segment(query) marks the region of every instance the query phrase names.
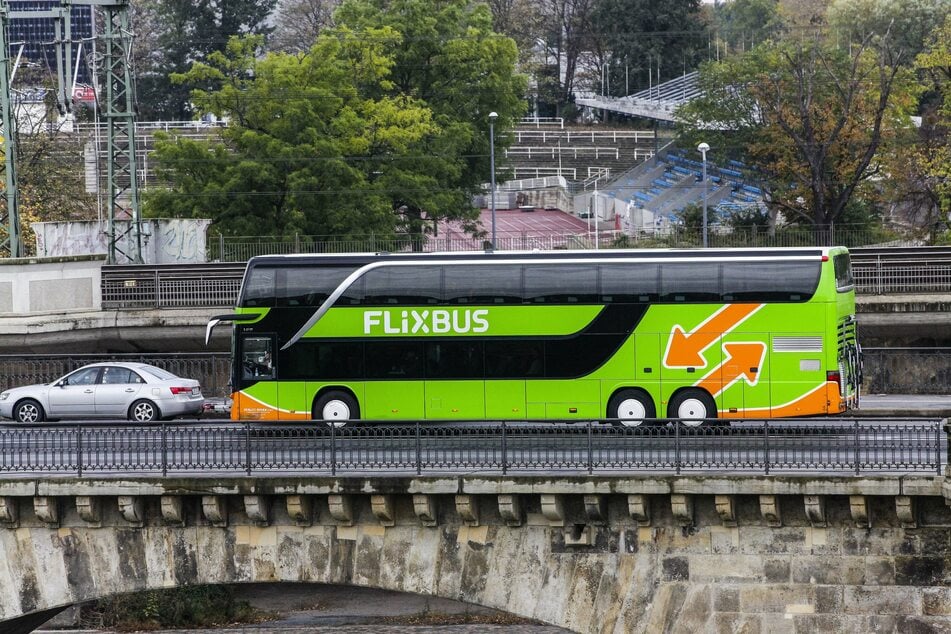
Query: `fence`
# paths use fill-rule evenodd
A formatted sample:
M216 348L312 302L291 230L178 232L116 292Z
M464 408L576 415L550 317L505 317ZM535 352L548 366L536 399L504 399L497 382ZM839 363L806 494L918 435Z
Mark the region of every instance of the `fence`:
M86 475L119 472L175 474L236 472L248 474L275 472L337 475L344 473L411 474L490 473L648 473L721 472L751 474L814 472L860 475L864 473L942 473L944 432L940 420L875 422L839 421L756 422L740 426L690 427L674 421L661 426L625 428L590 421L573 425L520 423L468 424L413 423L388 425L335 427L321 424L181 424L167 423L122 425L95 423L0 426L0 471Z
M180 353L176 354L146 353L141 354L69 355L0 355L0 390L25 385L50 382L85 364L102 361L127 361L147 363L161 367L177 375L198 380L206 397L224 397L230 395L230 355L226 353ZM865 348L864 352L864 381L862 391L866 393L911 394L947 394L951 385L951 348Z
M116 309L234 306L244 271L244 264L202 264L185 267L174 265L128 265L103 267L101 284L103 309ZM892 260L880 255L869 259L854 258L853 270L857 294L935 292L951 292L951 261L933 260ZM588 236L565 235L559 236L533 237L523 236L502 236L496 241L514 250L530 250L571 249L583 245ZM443 238L430 244L444 247L446 251L461 250L467 239ZM237 250L242 246L232 242L230 248Z
M456 236L451 237L420 235L377 236L371 235L342 237L297 235L283 238L260 236L231 236L213 235L208 237L206 257L209 262L243 262L255 255L303 253L343 253L464 251L483 250L490 246L485 237ZM807 247L836 244L854 248L885 243L892 245L906 244L913 246L921 243L913 237L903 237L880 230L861 228L839 227L818 234L806 228L788 228L771 231L757 226L728 227L712 224L708 231L708 243L711 248L782 247ZM612 230L597 231L599 248L618 248L699 247L703 242L700 228L667 225L659 228L628 233ZM497 231L496 250L517 250L527 248L566 249L594 249L594 240L586 232L557 234L542 232L521 232ZM599 167L603 174L588 177L603 179L608 170ZM593 185L586 182L583 189L590 190Z

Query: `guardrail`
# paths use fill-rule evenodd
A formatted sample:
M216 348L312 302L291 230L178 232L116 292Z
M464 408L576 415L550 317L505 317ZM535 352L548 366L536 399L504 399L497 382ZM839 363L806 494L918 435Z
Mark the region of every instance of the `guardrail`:
M88 363L104 361L127 361L147 363L161 367L179 376L198 380L206 397L230 397L231 358L229 353L219 352L202 353L138 353L50 355L46 354L0 355L0 391L18 386L50 382ZM875 394L947 394L951 378L951 348L864 348L864 381L861 392Z
M827 419L820 421L764 421L716 427L689 427L678 421L661 421L665 426L627 428L592 421L572 425L528 422L453 424L419 423L375 425L353 424L341 428L319 423L231 424L169 423L122 425L99 423L0 426L0 473L69 474L147 473L164 475L241 473L378 474L528 473L533 472L582 474L719 472L768 475L782 473L820 472L853 475L876 473L942 473L942 420L875 422Z

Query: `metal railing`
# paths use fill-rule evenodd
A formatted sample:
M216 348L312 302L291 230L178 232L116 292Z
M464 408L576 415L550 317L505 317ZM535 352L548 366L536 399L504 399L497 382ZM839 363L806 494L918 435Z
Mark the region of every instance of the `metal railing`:
M443 229L440 235L382 237L371 235L341 237L326 235L296 235L288 237L210 235L207 240L206 259L210 262L242 262L255 255L303 253L336 253L433 251L460 251L483 250L488 246L485 237L474 237ZM669 248L699 247L702 243L701 230L674 224L630 233L593 227L587 232L563 233L498 231L496 250L522 250L528 242L548 245L539 248L568 249L594 249L591 230L597 232L599 248ZM899 240L896 236L877 230L840 227L818 236L811 231L803 229L784 229L771 232L761 227L744 227L730 228L714 224L709 228L708 243L712 248L785 247L811 247L817 244L836 244L854 248L886 242L916 244L914 239ZM610 170L598 168L590 171L583 187L589 191L594 185L588 181L610 177ZM883 257L883 264L891 261L886 253Z
M0 391L18 386L50 382L86 364L101 361L130 361L146 363L161 367L179 376L198 380L206 397L230 397L231 358L229 352L199 353L78 354L68 355L30 354L0 355ZM861 392L875 394L947 394L951 379L951 348L864 348L863 352L864 360L864 381Z
M236 301L245 267L244 263L212 263L185 266L175 265L137 265L103 266L101 282L102 308L107 309L163 308L233 306ZM951 260L890 260L886 255L866 260L857 257L852 265L857 294L951 293ZM569 235L536 237L521 235L500 237L497 242L508 250L541 250L572 249L585 246L588 236ZM462 251L470 239L446 237L427 243L441 251ZM249 258L260 244L229 242L227 248L232 253L245 251ZM344 242L335 242L342 252L355 245ZM304 243L299 242L297 252L306 252ZM227 249L222 241L221 250Z
M945 437L941 420L893 420L886 422L826 419L821 421L761 421L714 427L691 427L673 420L662 426L628 428L592 421L573 425L523 422L454 424L426 422L379 425L352 424L341 428L318 423L171 423L137 424L91 423L0 426L0 473L69 474L83 476L121 472L164 475L241 473L374 474L380 475L486 473L504 474L529 473L611 474L620 473L678 474L690 472L751 474L814 473L850 475L920 473L942 474Z

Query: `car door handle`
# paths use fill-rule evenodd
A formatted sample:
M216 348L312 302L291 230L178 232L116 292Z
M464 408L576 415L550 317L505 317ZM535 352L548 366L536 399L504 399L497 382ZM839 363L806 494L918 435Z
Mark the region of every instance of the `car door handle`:
M83 391L85 392L84 393L90 394L88 393L93 393L93 390L91 389L87 389Z
M125 391L127 393L132 393L136 391L135 389L131 388L126 388Z

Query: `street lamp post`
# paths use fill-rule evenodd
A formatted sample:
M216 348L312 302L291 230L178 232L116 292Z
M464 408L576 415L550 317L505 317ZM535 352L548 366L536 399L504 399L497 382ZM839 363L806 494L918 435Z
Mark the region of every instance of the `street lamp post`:
M489 120L490 142L490 161L491 183L490 201L491 217L491 249L496 249L496 181L494 151L494 124L499 114L493 111L488 114Z
M707 249L708 243L708 231L707 208L707 193L708 189L707 182L707 170L706 153L711 149L707 143L703 142L698 145L698 150L702 156L702 171L703 191L702 214L702 246Z

